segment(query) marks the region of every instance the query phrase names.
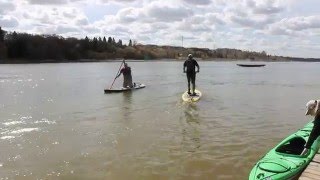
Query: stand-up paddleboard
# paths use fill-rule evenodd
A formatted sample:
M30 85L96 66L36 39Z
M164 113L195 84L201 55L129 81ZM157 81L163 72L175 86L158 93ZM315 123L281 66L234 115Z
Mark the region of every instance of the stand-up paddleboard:
M134 83L134 86L131 88L122 88L124 87L117 89L105 89L104 92L107 93L112 93L123 92L130 91L138 89L141 89L147 87L143 84L139 83Z
M188 91L184 92L182 95L182 100L186 102L195 102L199 100L201 98L202 94L200 91L196 89L195 91L196 95L195 96L191 95L188 94Z

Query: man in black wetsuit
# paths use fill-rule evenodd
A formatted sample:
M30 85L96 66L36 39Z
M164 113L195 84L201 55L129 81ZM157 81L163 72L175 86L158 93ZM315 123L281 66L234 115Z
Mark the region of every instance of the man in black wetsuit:
M194 60L192 54L190 54L189 53L188 58L184 63L183 68L184 73L186 73L188 82L188 94L195 96L196 95L195 90L195 86L196 72L198 72L199 72L199 66L196 60ZM193 89L193 93L191 94L190 89L190 80L192 83ZM197 71L195 69L195 67L197 67Z
M126 64L128 63L124 63L124 67L122 68L120 72L116 77L117 79L122 73L124 78L123 84L123 88L132 88L133 86L132 81L131 68Z

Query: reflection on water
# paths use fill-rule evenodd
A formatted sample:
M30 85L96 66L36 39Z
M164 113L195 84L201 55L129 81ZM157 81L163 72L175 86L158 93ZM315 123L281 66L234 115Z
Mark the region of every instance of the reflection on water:
M125 120L131 120L130 114L131 116L132 112L132 91L127 91L129 92L125 92L121 95L123 96L123 100L122 105L123 103L122 111L124 121Z
M186 122L191 125L195 123L195 124L199 124L200 122L199 110L196 103L186 103L184 112L185 116Z
M181 118L185 120L185 123L181 126L183 126L182 131L182 144L181 142L183 149L184 149L189 152L195 152L201 146L200 137L199 127L201 119L200 118L199 114L199 110L196 103L187 103L181 108L184 108L184 117Z

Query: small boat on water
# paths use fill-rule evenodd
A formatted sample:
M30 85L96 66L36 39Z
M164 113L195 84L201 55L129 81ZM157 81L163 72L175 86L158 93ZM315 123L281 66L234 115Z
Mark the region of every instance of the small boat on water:
M125 92L134 90L141 89L146 87L146 85L139 83L134 83L134 86L131 88L122 88L124 87L117 89L104 89L104 92L107 93L114 93Z
M264 64L237 64L238 66L245 67L262 67L266 65Z
M309 137L314 124L310 122L301 129L286 138L275 147L272 149L256 163L251 171L249 176L249 180L282 180L293 179L297 178L310 162L318 151L320 143L318 138L313 144L309 152L305 155L300 155L304 148L304 146L307 141Z

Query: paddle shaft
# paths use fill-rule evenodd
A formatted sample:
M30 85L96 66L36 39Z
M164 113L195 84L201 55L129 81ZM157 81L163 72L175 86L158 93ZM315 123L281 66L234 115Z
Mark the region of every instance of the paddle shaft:
M120 71L123 63L124 63L124 60L123 60L120 66L115 78L114 79L112 84L109 89L111 89Z

